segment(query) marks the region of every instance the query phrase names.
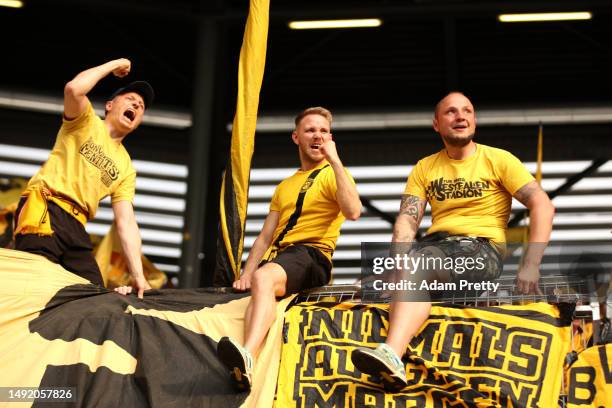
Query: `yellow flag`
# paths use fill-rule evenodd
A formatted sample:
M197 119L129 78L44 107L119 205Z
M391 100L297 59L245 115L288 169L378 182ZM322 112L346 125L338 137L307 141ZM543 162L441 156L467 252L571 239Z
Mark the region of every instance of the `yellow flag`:
M102 240L95 250L95 257L101 272L104 282L105 287L112 288L127 285L131 282L128 268L116 229L114 222L107 235ZM160 289L167 281L167 277L165 273L156 268L154 264L143 255L142 256L143 271L145 277L153 289Z
M536 180L541 187L542 175L542 167L543 145L543 126L541 123L539 126L538 138L537 157Z
M23 178L10 178L8 179L1 179L0 188L0 247L13 247L13 225L14 217L20 197L27 184L28 180Z
M269 12L269 0L251 0L240 54L236 111L233 123L230 157L222 182L220 198L220 233L214 282L217 285L229 286L234 280L239 278L240 272L246 218L251 160L254 148L254 141L260 91L265 67Z

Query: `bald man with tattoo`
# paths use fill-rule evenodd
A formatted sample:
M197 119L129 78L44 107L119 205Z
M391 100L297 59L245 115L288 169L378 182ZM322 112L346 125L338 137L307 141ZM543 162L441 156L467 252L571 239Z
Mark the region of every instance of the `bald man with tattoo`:
M476 118L474 108L470 100L461 92L450 92L436 105L432 127L442 138L444 149L419 161L410 175L401 202L400 210L394 226L392 252L411 248L411 255L438 256L448 260L467 255L482 260L483 269L474 268L464 273L456 270L436 271L433 278L441 281L456 282L460 279L495 280L501 272L503 254L505 250L505 235L513 196L530 210L529 246L516 277L516 289L523 294L540 293L538 285L540 263L551 233L554 208L549 198L520 161L507 151L475 143ZM409 343L429 316L431 305L430 295L421 300L395 296L390 306L388 338L375 349L359 348L352 353L352 361L360 371L381 378L386 389L395 391L407 385L404 363L401 359ZM414 242L428 202L432 212L432 224L423 240L427 244ZM415 275L420 279L427 275L421 271Z

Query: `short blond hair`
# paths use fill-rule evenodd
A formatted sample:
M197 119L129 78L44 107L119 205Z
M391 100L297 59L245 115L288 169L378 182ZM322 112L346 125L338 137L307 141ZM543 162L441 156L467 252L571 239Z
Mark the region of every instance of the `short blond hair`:
M453 94L458 94L463 96L471 102L470 98L463 93L462 91L455 90L447 93L444 97L439 100L435 107L434 113L434 117L437 117L438 112L442 102L445 99L449 96Z
M299 124L304 117L308 115L315 114L319 115L323 117L328 121L331 127L332 120L332 116L331 112L327 109L323 107L309 107L300 112L295 118L295 127L298 128Z

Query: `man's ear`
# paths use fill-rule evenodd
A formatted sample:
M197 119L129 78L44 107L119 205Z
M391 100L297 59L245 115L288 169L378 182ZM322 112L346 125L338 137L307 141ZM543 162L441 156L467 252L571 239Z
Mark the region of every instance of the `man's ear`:
M436 118L434 117L432 122L433 128L436 132L439 132L438 122Z
M295 131L293 131L292 134L292 139L296 145L299 145L297 132Z
M112 108L113 102L114 101L110 100L106 102L105 109L106 111L110 111Z

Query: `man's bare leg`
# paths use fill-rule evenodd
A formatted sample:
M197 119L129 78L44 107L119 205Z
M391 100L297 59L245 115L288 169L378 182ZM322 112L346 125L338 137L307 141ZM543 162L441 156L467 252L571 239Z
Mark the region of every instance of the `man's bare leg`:
M362 372L380 378L388 391L397 392L407 385L405 366L401 358L410 341L428 317L431 306L430 302L417 302L393 301L390 308L389 330L386 343L380 343L376 349L361 347L356 348L351 354L351 359L356 368Z
M276 296L281 296L285 294L287 277L285 271L280 265L273 263L267 263L255 271L251 283L251 299L245 313L245 340L243 346L229 337L222 337L217 346L217 354L219 358L228 369L236 387L244 392L252 387L253 361L253 355L256 355L276 316Z
M287 274L280 265L273 262L269 262L260 267L254 274L251 283L251 299L245 315L245 338L244 347L253 355L257 355L265 337L276 316L276 297L284 295L286 290Z
M396 298L391 302L389 310L389 327L386 344L391 347L398 357L402 358L409 343L428 318L431 310L430 293L420 290L415 292L407 291L396 293ZM414 272L399 271L399 277L403 279L408 279L413 282L419 287L424 281L431 282L435 280L442 282L451 282L451 276L448 270L418 270ZM428 258L439 258L443 260L446 256L444 252L434 245L430 245L421 249L415 253L415 256L424 255Z
M389 310L389 328L386 342L380 344L374 349L362 347L356 348L351 354L351 359L356 368L364 373L380 378L386 390L396 392L404 388L407 384L405 365L401 359L409 343L429 316L431 305L427 292L414 293L409 291L400 293L393 293L393 298ZM390 280L398 282L407 278L413 282L419 282L426 278L422 272L414 274L407 270L397 270Z
M431 302L411 302L395 301L391 303L389 311L389 329L386 342L395 352L401 359L409 343L428 317L431 309Z

